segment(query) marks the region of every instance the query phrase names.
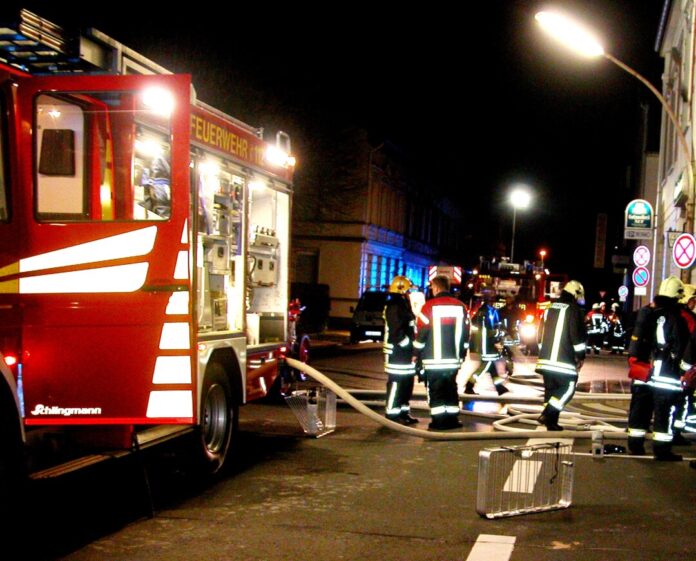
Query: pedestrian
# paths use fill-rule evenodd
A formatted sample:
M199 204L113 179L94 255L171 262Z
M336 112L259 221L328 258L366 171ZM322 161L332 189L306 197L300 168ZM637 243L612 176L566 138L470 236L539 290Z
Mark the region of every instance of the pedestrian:
M469 344L469 322L468 311L465 305L449 293L450 281L446 276L436 276L431 282L432 298L427 301L419 313L417 319L417 337L414 347L418 358L422 363L428 391L428 398L431 416L430 429L443 430L460 427L462 423L458 420L459 404L456 377L467 352Z
M465 394L475 394L474 386L484 374L488 374L498 394L501 395L509 391L505 384L506 363L503 354L504 330L498 310L493 306L494 292L485 288L482 292L482 303L471 321L470 374L465 383Z
M672 425L682 392L680 367L683 354L689 338L688 327L680 312L678 303L684 293L684 285L677 277L671 276L662 281L652 305L642 309L638 316L629 351L629 364L649 358L650 366L646 383L647 390L640 384L635 392L633 387L629 412L628 441L629 450L634 454L645 454L644 443L651 415L653 424L653 457L659 461L680 461L682 456L672 452L673 436ZM649 398L645 395L649 390Z
M539 355L536 365L535 371L543 375L544 383L544 409L537 420L549 430L556 431L564 430L559 423L560 414L574 394L578 378L578 373L585 359L587 334L584 326L583 313L579 305L584 303L584 289L581 283L572 279L564 287L559 298L548 307L545 311L539 336Z
M412 288L412 283L407 277L398 275L393 278L390 285L384 310L385 331L383 348L384 352L384 366L387 377L386 408L386 417L391 420L406 425L418 423L417 419L410 415L410 401L413 391L416 368L413 359L413 345L415 338L415 318L408 296L408 291Z

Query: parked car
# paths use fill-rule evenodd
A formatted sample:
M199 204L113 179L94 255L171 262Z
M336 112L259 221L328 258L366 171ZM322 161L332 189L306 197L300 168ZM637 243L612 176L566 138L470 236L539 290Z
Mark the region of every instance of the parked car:
M354 311L350 331L350 339L352 343L367 340L378 341L382 341L384 336L384 324L383 311L385 306L388 293L387 291L371 290L363 293Z

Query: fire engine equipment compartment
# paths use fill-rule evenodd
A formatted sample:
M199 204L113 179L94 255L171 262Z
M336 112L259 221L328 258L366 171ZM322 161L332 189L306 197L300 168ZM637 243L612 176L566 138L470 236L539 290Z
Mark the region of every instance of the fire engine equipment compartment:
M289 225L290 199L289 194L281 190L279 186L262 176L254 175L249 182L249 242L248 271L250 291L247 314L259 314L259 328L258 339L260 344L285 341L286 337L287 322L287 312L284 304L288 297L288 244L281 241L289 239Z
M253 346L286 341L286 309L288 277L287 268L288 264L287 245L281 242L289 237L289 195L269 179L257 173L253 175L232 163L201 151L193 156L197 161L195 176L198 198L198 239L197 266L199 270L198 303L198 322L200 331L246 331L248 343ZM247 255L242 244L247 216L249 222ZM243 205L244 196L248 202L248 214L244 216ZM240 305L244 301L244 310Z

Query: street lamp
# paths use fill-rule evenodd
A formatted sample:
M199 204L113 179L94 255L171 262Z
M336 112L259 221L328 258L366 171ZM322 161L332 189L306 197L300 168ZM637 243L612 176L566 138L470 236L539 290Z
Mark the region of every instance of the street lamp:
M521 188L516 188L510 193L509 200L513 208L512 235L510 258L510 262L514 264L514 245L515 239L516 217L516 213L517 209L526 209L529 205L531 201L531 195L528 190Z
M539 252L539 253L541 260L541 266L542 272L544 269L544 261L546 254L547 256L547 252L545 249L541 249Z
M606 52L594 35L582 26L564 15L556 12L542 11L536 14L535 18L542 28L562 44L576 53L589 58L594 58L602 56L640 81L657 97L669 118L675 130L686 160L687 176L686 180L688 197L693 201L687 208L686 231L692 232L694 227L694 191L693 167L689 146L683 129L669 104L662 94L644 77L636 71L610 54ZM683 271L683 275L688 275L687 271ZM656 244L656 236L652 243Z

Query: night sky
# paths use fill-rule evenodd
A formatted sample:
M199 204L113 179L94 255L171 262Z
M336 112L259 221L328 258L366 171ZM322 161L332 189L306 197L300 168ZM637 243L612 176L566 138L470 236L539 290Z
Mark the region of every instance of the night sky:
M171 70L192 74L199 98L255 126L285 130L292 136L299 164L296 189L301 189L303 153L312 135L323 127L361 126L400 145L412 163L432 174L432 183L459 203L464 213L463 229L472 235L470 255L485 254L499 243L510 244L512 211L506 199L511 184L521 181L530 184L536 197L531 210L517 213L516 260L533 257L540 247L548 249L547 264L553 271L565 271L587 283L614 291L620 278L592 270L596 213L608 212L610 234L621 252L623 209L632 196L626 182L641 139L641 103L649 104L649 149L658 150L660 106L646 87L606 60L580 60L542 34L532 16L544 6L561 7L576 14L601 37L606 50L651 80L660 89L662 61L654 49L663 2L659 0L585 0L546 2L515 0L488 0L481 2L415 4L413 8L399 2L343 2L307 7L290 3L281 8L263 3L239 10L237 3L190 3L190 9L152 7L143 2L117 2L101 5L91 13L55 2L2 3L1 15L21 5L66 28L95 27Z

